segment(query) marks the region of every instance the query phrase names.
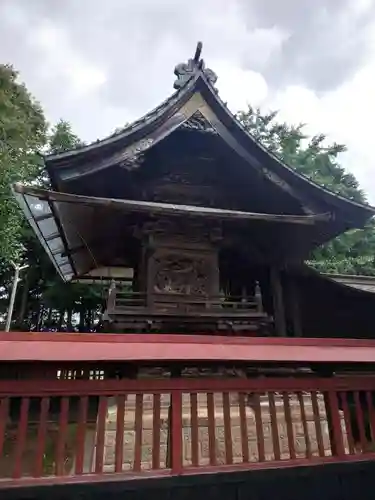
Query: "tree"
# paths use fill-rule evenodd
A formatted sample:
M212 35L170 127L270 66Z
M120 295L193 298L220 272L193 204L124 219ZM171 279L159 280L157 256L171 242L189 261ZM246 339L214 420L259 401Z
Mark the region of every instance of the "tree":
M73 131L70 123L61 119L53 128L49 136L48 147L48 153L60 153L69 150L85 145Z
M22 234L23 245L26 249L24 256L29 265L28 269L21 284L16 305L17 314L15 318L19 328L36 329L55 329L60 330L65 329L72 330L77 320L81 331L86 331L93 328L102 304L102 291L100 287L82 285L75 283L64 283L57 274L52 264L39 243L33 231L27 225ZM60 152L81 146L83 143L73 131L70 123L61 119L52 129L48 136L47 153L54 153ZM45 187L49 184L47 176L41 175L38 182Z
M304 132L304 124L292 125L277 122L277 112L262 114L260 110L249 106L247 110L239 113L237 117L245 128L249 132L268 149L290 166L315 182L332 191L350 199L363 203L367 202L365 196L354 176L346 171L339 163L339 156L346 151L345 145L335 143L331 145L326 143L326 137L322 134L309 138ZM352 230L336 238L322 247L316 249L309 264L322 272L375 275L375 223L371 220L363 230Z
M319 134L310 138L304 132L304 124L292 125L276 122L277 112L273 112L262 115L261 111L249 106L247 111L239 113L237 117L246 129L269 150L281 158L284 162L320 185L347 198L364 203L365 196L354 176L346 171L339 163L339 155L346 151L346 147L341 144L326 144L326 138L324 134Z
M41 159L39 154L46 142L46 134L47 126L41 106L37 103L27 90L24 84L19 82L17 73L10 65L0 65L0 258L7 260L19 257L22 250L20 239L23 222L19 210L10 190L10 185L17 181L30 181L36 177L42 165Z

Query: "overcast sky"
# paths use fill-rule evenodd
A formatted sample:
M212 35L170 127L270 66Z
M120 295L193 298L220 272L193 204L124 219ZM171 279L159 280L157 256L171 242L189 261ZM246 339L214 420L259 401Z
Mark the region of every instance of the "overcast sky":
M78 135L87 142L104 137L115 129L147 112L172 92L174 66L192 56L198 39L203 42L203 56L206 62L219 76L217 84L220 94L233 112L244 108L249 103L265 109L279 109L282 118L293 123L306 122L311 133L327 133L332 141L344 142L350 150L343 158L343 164L354 173L367 193L371 203L375 204L375 160L372 154L375 111L375 0L73 0L0 0L0 62L11 63L20 71L21 78L44 107L48 120L53 123L62 118L70 121Z

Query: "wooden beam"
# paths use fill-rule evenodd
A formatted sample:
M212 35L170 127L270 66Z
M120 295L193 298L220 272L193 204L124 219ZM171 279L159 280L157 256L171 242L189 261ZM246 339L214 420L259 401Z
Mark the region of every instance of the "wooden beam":
M280 276L280 271L278 267L272 266L270 269L270 277L273 302L274 315L275 327L277 335L282 337L286 336L286 327L285 314L283 292Z

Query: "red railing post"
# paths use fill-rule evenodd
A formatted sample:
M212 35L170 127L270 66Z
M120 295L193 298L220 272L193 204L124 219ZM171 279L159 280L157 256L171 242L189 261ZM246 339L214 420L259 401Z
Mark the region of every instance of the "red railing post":
M171 393L171 410L170 433L171 437L170 444L170 466L174 474L180 474L182 471L183 458L182 439L182 394L180 390L173 390Z
M336 391L330 390L328 393L326 409L327 418L329 427L331 427L330 431L331 445L332 455L336 455L337 457L341 458L345 455L345 451L343 441L343 435L341 425L337 395Z

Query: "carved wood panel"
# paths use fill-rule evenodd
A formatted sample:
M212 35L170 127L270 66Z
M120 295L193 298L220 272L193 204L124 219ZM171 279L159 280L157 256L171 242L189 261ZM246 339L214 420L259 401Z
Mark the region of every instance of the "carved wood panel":
M175 218L158 218L143 225L144 246L143 265L147 295L150 304L163 301L170 296L171 302L175 303L181 300L181 296L187 296L193 299L218 295L219 289L218 250L217 241L220 236L220 228L214 227L194 221Z
M157 175L147 181L144 187L144 198L153 201L188 204L200 206L218 206L221 204L220 200L226 197L226 192L217 180L217 173L216 162L210 157L204 158L196 157L184 159L186 160L176 159L175 163L167 160L165 164L161 164Z
M153 292L160 293L183 294L194 296L206 296L210 294L211 288L211 270L209 264L209 259L200 257L199 255L189 254L182 255L179 253L159 254L154 260L154 265Z

